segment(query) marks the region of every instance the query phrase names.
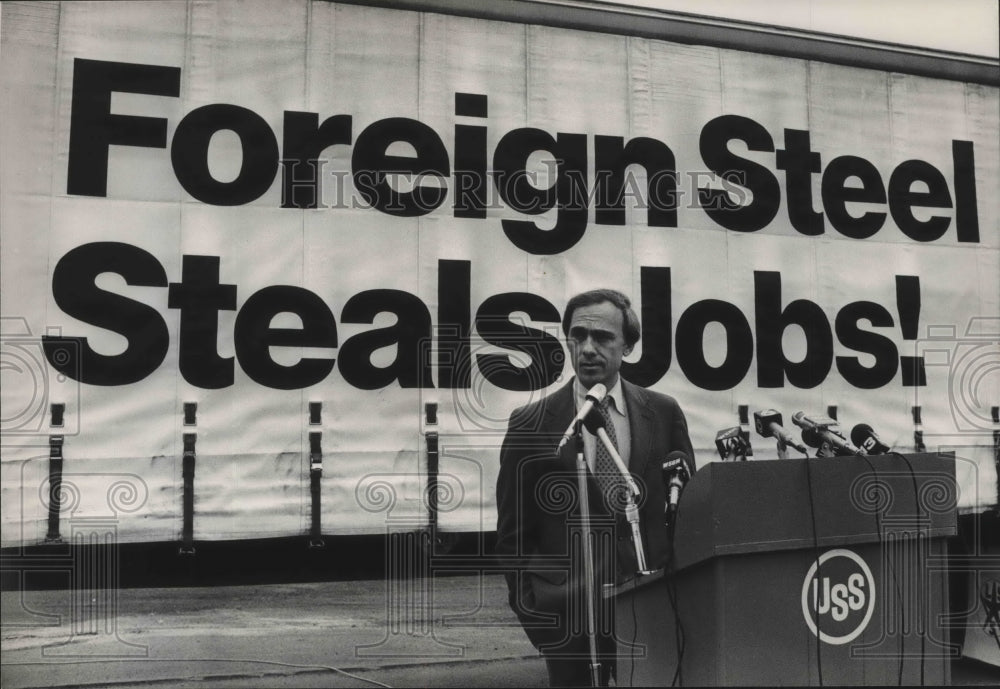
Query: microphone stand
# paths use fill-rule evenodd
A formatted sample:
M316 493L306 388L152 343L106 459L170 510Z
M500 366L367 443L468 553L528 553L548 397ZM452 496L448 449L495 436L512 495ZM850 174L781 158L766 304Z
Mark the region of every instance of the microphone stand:
M584 445L582 433L582 420L578 419L575 424L574 434L576 445L578 490L580 499L580 513L583 531L582 547L583 551L587 625L586 631L588 639L591 677L591 686L599 687L601 683L601 666L597 656L595 597L595 577L593 557L591 521L587 483L588 470L584 454Z
M778 458L783 460L788 458L787 445L784 439L778 436L777 441L777 448Z
M638 575L647 575L652 572L648 569L641 533L639 511L635 499L640 493L638 486L629 472L606 432L603 428L598 428L597 436L605 447L625 481L629 489L626 495L626 503L625 514L631 529L632 537L637 560Z

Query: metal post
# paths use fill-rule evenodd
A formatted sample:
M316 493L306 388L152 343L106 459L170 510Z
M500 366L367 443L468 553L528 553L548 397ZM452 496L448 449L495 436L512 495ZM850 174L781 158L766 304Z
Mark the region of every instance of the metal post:
M594 572L591 519L587 481L587 471L582 433L582 422L577 420L575 433L577 460L577 477L582 527L582 555L584 562L584 575L586 619L586 632L588 639L591 676L591 686L600 687L601 669L597 654Z

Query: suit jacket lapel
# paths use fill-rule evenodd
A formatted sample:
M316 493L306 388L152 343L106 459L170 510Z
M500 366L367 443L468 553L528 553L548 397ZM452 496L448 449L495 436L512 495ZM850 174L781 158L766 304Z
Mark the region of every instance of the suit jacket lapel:
M650 460L653 440L654 415L649 406L645 389L634 385L622 379L623 392L628 412L631 440L631 451L629 461L629 469L633 474L642 476ZM544 431L556 436L561 435L576 414L574 395L574 387L575 377L567 384L547 398L545 404L545 426ZM567 453L564 449L564 456L573 459L572 453Z
M626 405L628 410L631 439L631 449L629 461L630 472L643 477L650 458L652 448L654 416L652 411L648 406L646 393L644 389L623 380L623 389Z
M574 377L567 384L545 399L544 426L542 437L548 434L557 438L563 433L576 414L574 395ZM564 449L563 456L575 462L575 457ZM552 451L554 451L558 440L554 440Z

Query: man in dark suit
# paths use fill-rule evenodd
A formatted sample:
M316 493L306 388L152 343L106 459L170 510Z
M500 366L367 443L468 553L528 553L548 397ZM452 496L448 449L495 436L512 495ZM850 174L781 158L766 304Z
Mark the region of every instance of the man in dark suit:
M502 448L497 486L498 523L496 552L508 566L509 601L530 639L545 658L551 686L586 686L591 684L590 649L581 549L576 443L571 442L556 455L559 439L575 417L589 390L601 382L608 390L600 412L619 453L640 488L639 509L648 568L665 566L669 546L664 522L665 492L661 476L662 461L673 450L683 451L689 459L689 471L694 472L693 452L683 412L673 398L629 384L619 376L622 358L630 353L640 337L640 323L626 295L612 290L595 290L572 297L567 306L562 323L576 376L568 384L543 399L513 411ZM614 499L624 490L624 482L600 468L609 455L595 436L583 431L583 451L589 469L587 481L594 547L598 658L602 668L601 683L606 684L614 664L615 650L612 601L601 596L602 584L625 581L636 574L637 560L621 500Z

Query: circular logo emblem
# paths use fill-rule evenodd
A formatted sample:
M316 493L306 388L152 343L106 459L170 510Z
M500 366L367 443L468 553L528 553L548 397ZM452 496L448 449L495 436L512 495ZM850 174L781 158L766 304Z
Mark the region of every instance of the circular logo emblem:
M853 551L842 549L835 549L826 552L814 561L804 579L801 596L802 611L809 629L823 641L833 645L849 643L860 635L868 625L874 611L875 601L875 583L871 571L865 561Z

